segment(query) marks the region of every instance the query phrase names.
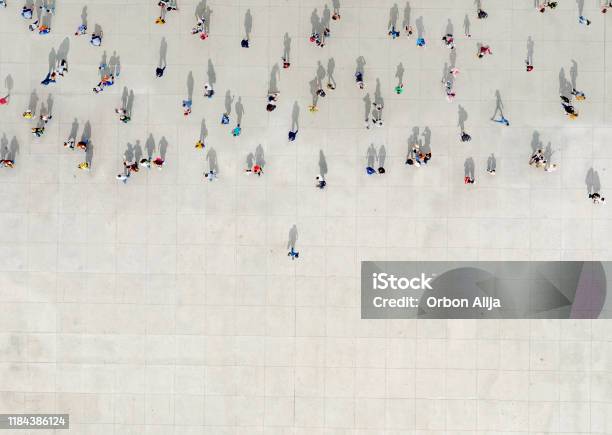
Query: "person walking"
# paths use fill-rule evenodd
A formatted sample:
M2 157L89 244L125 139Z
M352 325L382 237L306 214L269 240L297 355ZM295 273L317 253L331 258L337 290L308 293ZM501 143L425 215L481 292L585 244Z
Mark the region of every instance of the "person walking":
M214 95L214 91L212 87L209 83L205 83L204 86L204 95L205 97L210 99Z
M508 119L504 117L504 115L500 113L499 117L498 119L494 118L491 119L492 121L506 126L510 126L509 120Z
M299 252L294 250L296 249L292 246L291 246L290 250L287 255L293 260L299 258Z
M317 175L315 179L316 179L317 183L316 182L316 187L322 190L326 187L327 183L323 176L319 174L320 175Z
M480 45L478 49L477 57L479 58L483 58L486 55L491 55L493 54L489 46L487 45Z
M192 110L192 100L190 99L186 99L188 100L183 100L182 103L183 113L185 117L189 116L191 114Z
M102 36L101 32L100 34L93 33L91 36L90 40L90 44L97 47L101 46L102 42Z

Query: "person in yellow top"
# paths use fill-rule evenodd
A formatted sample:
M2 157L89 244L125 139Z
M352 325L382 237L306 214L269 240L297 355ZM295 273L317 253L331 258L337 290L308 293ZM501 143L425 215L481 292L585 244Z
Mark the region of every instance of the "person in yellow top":
M203 141L200 139L196 142L195 147L197 149L204 149L205 145Z

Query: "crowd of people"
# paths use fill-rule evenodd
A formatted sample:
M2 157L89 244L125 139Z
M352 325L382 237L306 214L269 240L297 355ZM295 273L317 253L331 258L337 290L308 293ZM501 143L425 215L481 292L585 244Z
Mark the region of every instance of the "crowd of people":
M41 35L50 34L53 17L56 13L55 0L44 0L35 5L29 1L21 8L20 16L30 22L28 29ZM325 47L332 35L332 22L339 22L341 18L339 0L334 0L331 11L326 5L321 18L314 10L311 20L312 28L307 40L319 48ZM338 87L333 74L333 65L328 68L326 87L322 81L325 76L325 69L319 64L316 78L311 82L312 103L307 109L313 114L319 110L318 102ZM123 171L115 177L124 184L142 168L149 169L153 167L160 169L164 166L165 157L148 157L135 160L126 157L123 162ZM388 36L394 40L400 38L402 32L409 38L416 34L416 45L424 48L427 44L421 22L416 22L416 32L408 17L402 25L397 24L397 19L391 19L387 31ZM117 63L106 62L105 55L98 68L99 80L93 91L97 95L114 84L119 75L119 67ZM430 145L424 146L416 139L410 142L405 164L416 168L428 165L432 157ZM580 115L574 103L586 100L585 94L572 86L569 92L561 92L560 98L563 111L571 121ZM51 109L36 115L36 107L29 107L22 113L23 119L39 121L30 131L38 138L44 135L46 126L52 119ZM455 89L456 80L460 72L453 60L443 76L442 83L444 95L448 102L453 103L457 96ZM211 10L198 8L195 13L196 23L190 32L203 40L209 40ZM56 59L49 71L40 83L44 86L51 86L68 73L68 63L65 55ZM377 98L366 110L365 128L383 127L383 113L384 105L381 98ZM542 149L536 149L528 160L530 166L550 172L560 169ZM156 3L161 11L154 21L159 25L165 25L168 13L179 10L176 0L161 0ZM455 38L451 27L441 35L442 45L450 50L452 59L461 42ZM65 148L71 150L77 149L87 153L91 143L88 137L77 141L75 137L69 137L64 144ZM366 167L366 175L385 175L384 161L369 158ZM270 87L266 101L266 112L274 112L280 103L280 92ZM361 56L353 77L358 89L366 89L364 61ZM250 37L252 22L251 13L248 9L245 19L245 35L240 42L240 47L249 48L252 43ZM505 116L498 95L498 104L491 121L506 127L510 127L510 121ZM131 107L124 105L114 109L120 122L127 123L132 119ZM476 58L483 59L494 54L489 44L477 43ZM90 34L89 44L94 47L101 47L104 35L97 25L96 30ZM284 71L290 68L289 50L290 38L285 34L285 50L281 58ZM555 1L545 1L537 4L536 9L541 13L553 11L559 4ZM74 34L77 37L89 34L85 12ZM533 54L533 42L530 38L528 43L531 47L525 61L527 73L534 71ZM184 116L188 117L192 113L193 101L190 94L181 104ZM475 19L486 20L490 15L483 9L481 1L476 0ZM263 165L256 163L246 168L244 172L261 176L264 172ZM211 168L204 173L204 178L215 182L218 178L217 166L211 164ZM164 55L155 71L156 77L162 79L167 66ZM233 137L241 136L242 129L240 115L230 132ZM209 99L215 95L212 84L206 82L203 87L203 96ZM398 83L392 90L397 95L404 93L402 74L398 72ZM326 189L325 173L316 176L315 186L319 189ZM591 20L587 19L579 5L578 22L586 26L591 26ZM595 203L602 203L606 200L597 192L590 192L588 197ZM288 135L288 141L295 141L298 133L297 125L292 125ZM221 125L230 125L230 109L221 114ZM466 143L472 139L461 124L460 141ZM612 0L605 0L601 6L601 12L606 13L612 6ZM89 170L91 163L87 158L78 165L78 169ZM3 159L0 166L10 168L15 167L15 161ZM194 147L203 150L206 146L204 137L200 137ZM470 39L473 35L469 29L469 20L466 14L465 36ZM475 176L470 173L464 179L465 184L475 184ZM495 175L496 170L489 160L486 170L488 174ZM288 254L293 260L299 257L293 246ZM8 105L10 94L0 99L0 105ZM0 7L7 7L7 0L0 0Z

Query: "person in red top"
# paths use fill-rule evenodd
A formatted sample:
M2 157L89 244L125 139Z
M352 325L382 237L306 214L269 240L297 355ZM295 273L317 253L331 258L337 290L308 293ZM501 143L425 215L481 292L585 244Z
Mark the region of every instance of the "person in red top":
M486 55L488 54L491 55L493 54L489 46L487 45L482 45L479 47L479 51L477 55L479 57L477 58L482 58Z
M263 174L263 170L261 166L257 164L254 164L252 168L246 169L245 172L250 173L256 174L256 175L260 176Z

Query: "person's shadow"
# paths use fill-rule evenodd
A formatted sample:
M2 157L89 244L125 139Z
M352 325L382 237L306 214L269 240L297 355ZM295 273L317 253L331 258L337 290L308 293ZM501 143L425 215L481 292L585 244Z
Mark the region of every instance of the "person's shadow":
M11 140L10 144L5 134L4 133L0 141L0 160L10 160L15 161L16 156L19 151L19 144L15 135Z
M328 28L330 23L331 17L331 12L327 4L325 4L321 19L321 26L323 29Z
M208 78L208 82L213 89L217 79L216 78L216 74L215 69L213 63L211 59L209 59L208 62L207 74Z
M92 167L94 152L94 144L91 142L89 142L86 149L85 154L85 161L90 169Z
M270 73L269 88L269 93L274 93L278 92L278 79L280 75L280 69L278 63L276 63L272 68Z
M405 70L403 64L400 62L397 66L395 76L398 80L398 86L402 86L403 85L403 81Z
M187 81L187 92L188 100L191 101L193 96L194 86L194 82L193 73L191 70L188 74Z
M404 9L404 13L402 27L405 28L410 25L411 12L411 8L409 2L406 2L405 8Z
M454 26L450 18L449 18L447 22L446 30L446 34L449 35L453 35L454 33Z
M328 172L328 168L325 155L324 154L322 150L320 150L319 157L319 172L322 177L325 178Z
M76 140L77 133L78 131L79 123L77 118L74 118L74 119L71 125L71 129L68 138Z
M208 135L208 130L206 126L206 122L205 119L202 119L201 124L199 139L203 142L204 142Z
M287 249L295 248L296 242L297 244L298 235L298 231L296 225L294 224L291 228L289 232L288 240L287 245Z
M356 60L356 73L364 73L364 69L366 64L365 58L363 56L359 56Z
M133 147L134 157L134 161L136 162L140 162L140 159L141 161L143 155L143 151L139 141L137 139L135 146Z
M379 78L377 78L376 81L375 97L374 100L375 104L379 105L384 106L384 100L382 96L381 87L381 83Z
M8 146L8 138L7 138L5 133L3 133L1 138L0 141L0 158L1 160L5 160L9 151Z
M492 117L491 116L492 121L494 119L498 113L503 117L504 115L503 113L504 107L500 92L499 90L496 90L495 94L496 98L496 104L494 113Z
M370 112L371 114L372 103L369 92L367 93L362 100L364 102L365 110L365 119L368 120L369 118Z
M316 106L318 102L319 94L318 95L319 85L319 81L317 77L316 76L309 82L311 97L312 95L312 106Z
M496 170L496 158L493 153L488 157L487 162L487 169L490 173L491 172Z
M92 132L91 125L90 121L86 121L83 130L81 137L81 141L86 142L88 142L91 138Z
M47 113L48 115L52 115L53 113L54 102L54 98L52 94L49 94L47 98ZM89 128L91 129L90 125ZM87 123L86 126L87 128Z
M529 36L527 42L527 61L529 64L533 64L534 46L534 42L531 36Z
M135 96L133 90L130 90L130 91L127 102L126 109L127 112L130 117L131 117L133 108Z
M553 154L554 154L554 151L552 149L551 143L549 141L546 147L543 152L544 157L547 162L550 162Z
M474 161L472 157L470 157L465 160L464 167L464 175L473 179L474 177L475 169L475 165Z
M19 152L20 146L19 148L19 143L15 135L13 137L10 142L9 151L7 155L7 159L15 161L16 157Z
M572 66L570 70L570 73L571 85L573 89L577 89L578 66L576 60L572 60Z
M336 85L336 81L334 77L335 67L335 60L332 56L328 61L327 68L327 75L329 83L332 83L335 88Z
M167 64L167 53L168 45L165 37L163 37L160 44L159 59L159 68L165 68Z
M111 72L110 69L108 65L107 55L106 51L104 51L101 58L100 62L99 73L101 79L104 75L110 74L109 73Z
M130 162L134 161L135 154L135 150L134 146L130 143L128 141L127 145L126 150L124 153L124 159L126 162Z
M424 36L424 31L425 33L423 18L421 15L416 21L415 23L417 30L417 37L419 38L423 38Z
M87 17L88 13L87 10L87 6L85 6L82 8L81 17L81 23L83 26L87 26Z
M463 21L464 31L466 35L471 35L471 23L468 14L465 14L464 23Z
M297 101L295 101L293 106L292 113L292 118L291 131L297 131L299 128L299 119L300 107Z
M232 112L232 105L235 97L231 95L231 94L230 90L227 90L225 97L225 115L230 116Z
M150 134L145 142L145 148L147 152L147 157L150 161L152 159L155 151L155 142L154 138L152 134Z
M255 152L255 164L259 165L262 169L263 169L266 163L264 156L264 152L263 148L261 144L259 144L256 149Z
M56 67L57 61L57 53L55 49L56 48L52 48L48 56L48 71L51 72Z
M538 131L534 131L532 137L531 145L532 151L532 153L534 153L538 150L542 148L542 143L540 139L540 135Z
M374 146L374 144L371 144L367 151L366 158L368 167L374 168L377 155L376 150Z
M418 144L420 132L420 128L418 126L414 126L416 127L413 127L411 136L408 139L408 144L411 146Z
M383 145L380 146L378 153L378 166L384 168L386 159L386 155L387 155L385 146Z
M399 9L397 3L396 3L391 7L390 12L388 24L388 29L397 29L397 24L399 16Z
M431 148L431 137L432 133L430 128L429 127L425 127L423 133L422 132L423 139L423 143L422 148L423 152L428 153L430 152Z
M462 133L466 132L465 131L465 122L466 122L468 118L468 114L464 107L460 105L458 105L458 125L460 128Z
M110 56L108 64L108 68L110 73L116 77L118 77L120 74L121 69L120 58L116 53L116 51L113 51L113 54Z
M32 113L36 113L36 111L38 104L39 98L37 94L37 91L34 89L31 93L29 102L28 109L32 111Z
M316 77L319 87L323 87L321 85L323 78L327 77L326 76L326 73L325 69L320 61L318 61L317 66Z
M243 117L244 113L244 106L241 100L241 97L239 97L235 105L236 114L237 118L237 124L241 124L242 122Z
M253 23L253 19L250 8L248 9L245 14L244 24L245 34L245 39L249 40L251 35Z
M321 19L320 19L318 14L318 10L315 8L312 13L310 18L311 24L311 34L315 34L320 33Z
M160 157L164 160L166 159L166 155L168 146L168 142L164 136L162 136L160 140L159 147L160 153Z
M284 58L286 62L290 62L291 44L291 38L287 32L286 32L284 36L283 43L283 58Z
M215 149L211 147L208 151L206 155L206 159L208 162L209 166L209 170L218 173L219 171L217 158L217 154Z
M588 171L585 179L585 183L587 188L587 194L589 195L600 192L601 185L599 177L598 172L591 167Z
M8 74L5 79L5 86L7 90L7 96L10 96L14 86L14 82L12 76L9 74Z
M571 94L572 87L571 83L567 80L565 73L565 69L563 67L560 69L559 76L559 94L562 96L569 97Z

